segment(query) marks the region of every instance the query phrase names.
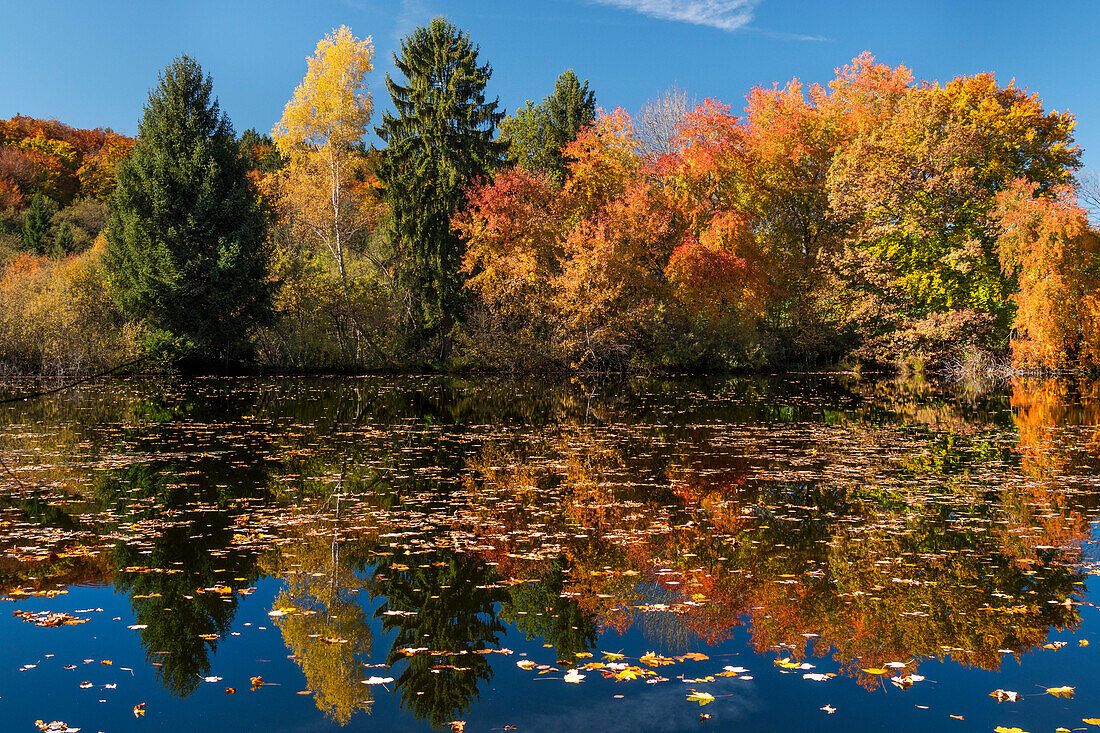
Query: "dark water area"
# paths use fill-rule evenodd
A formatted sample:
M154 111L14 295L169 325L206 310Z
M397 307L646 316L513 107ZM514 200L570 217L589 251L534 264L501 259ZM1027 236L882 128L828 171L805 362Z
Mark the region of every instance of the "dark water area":
M0 728L102 731L196 730L277 731L395 730L538 731L769 731L1087 729L1100 717L1100 614L1094 604L1100 490L1100 383L1076 380L1025 380L983 393L931 384L832 375L761 378L536 381L389 377L262 380L117 380L0 407ZM30 385L9 382L0 395L17 395Z

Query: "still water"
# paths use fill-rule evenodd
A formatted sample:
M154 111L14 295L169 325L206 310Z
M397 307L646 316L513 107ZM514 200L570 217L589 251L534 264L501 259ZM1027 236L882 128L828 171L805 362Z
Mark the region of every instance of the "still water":
M1100 490L1100 384L1070 380L1022 381L983 393L922 383L837 376L553 382L380 377L285 380L111 380L0 408L0 607L0 683L0 726L5 730L155 731L159 730L318 731L574 731L767 731L1087 729L1100 714L1100 613L1094 605ZM16 395L35 386L10 382L0 394Z

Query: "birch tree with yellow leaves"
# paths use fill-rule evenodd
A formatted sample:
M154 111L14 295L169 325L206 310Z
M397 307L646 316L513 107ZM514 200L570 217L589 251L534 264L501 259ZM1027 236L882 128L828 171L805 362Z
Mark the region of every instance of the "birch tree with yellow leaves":
M374 222L376 209L371 203L372 186L358 147L370 127L373 104L366 77L373 68L374 50L370 36L361 41L344 25L319 41L314 55L309 58L306 76L296 89L273 133L277 148L288 162L277 182L277 200L284 216L296 230L326 247L337 262L342 286L347 291L346 252L352 240Z

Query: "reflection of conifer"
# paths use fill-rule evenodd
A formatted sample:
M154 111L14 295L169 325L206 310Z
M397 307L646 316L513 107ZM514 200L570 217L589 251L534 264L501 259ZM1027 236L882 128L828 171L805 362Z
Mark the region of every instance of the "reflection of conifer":
M502 589L486 587L494 583L491 573L485 565L465 555L436 551L428 554L408 556L408 570L397 569L398 561L386 560L375 568L376 595L385 596L386 601L376 613L386 631L397 631L386 662L393 664L405 658L402 649L423 647L454 652L481 650L499 646L498 634L504 633L504 627L497 619L494 607L508 596ZM463 655L442 657L419 654L408 659L405 669L396 681L404 707L420 719L427 720L436 727L462 714L479 695L478 683L492 679L492 671L485 655L467 653ZM386 615L387 611L411 611L413 615ZM458 669L446 667L435 669L439 665L452 665Z

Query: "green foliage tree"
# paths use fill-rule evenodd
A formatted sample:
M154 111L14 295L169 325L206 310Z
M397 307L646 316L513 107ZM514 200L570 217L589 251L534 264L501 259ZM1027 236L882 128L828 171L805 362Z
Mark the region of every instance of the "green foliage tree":
M249 164L242 158L230 120L221 112L212 92L212 80L194 59L181 55L160 76L158 85L150 94L139 128L139 140L130 156L118 166L117 187L110 200L106 261L115 299L126 315L145 320L164 342L173 343L185 355L199 358L228 357L239 352L249 330L268 316L271 290L267 275L268 253L265 245L268 225L255 188L248 178Z
M464 189L474 180L487 174L501 159L504 146L492 138L503 113L498 111L498 100L486 101L485 88L493 69L477 63L478 47L452 24L440 16L402 40L400 54L394 54L395 65L408 81L404 86L386 76L386 83L397 114L386 114L376 132L388 145L380 173L392 211L390 236L395 250L395 278L399 291L404 295L407 315L422 338L441 337L441 357L449 354L450 333L462 301L462 278L460 272L464 244L451 229L450 218L464 203Z
M32 198L31 204L25 214L22 236L25 249L41 254L46 252L49 235L50 220L56 211L56 205L48 198L39 193Z

